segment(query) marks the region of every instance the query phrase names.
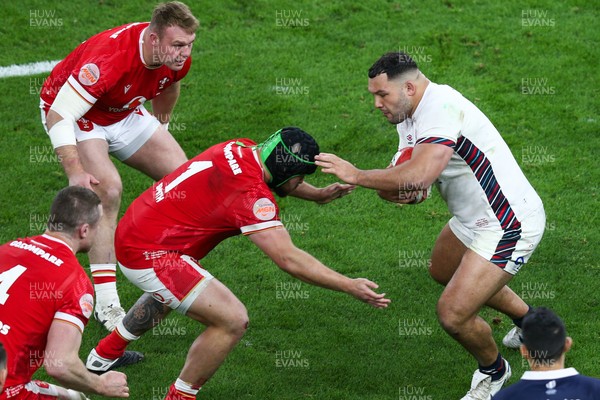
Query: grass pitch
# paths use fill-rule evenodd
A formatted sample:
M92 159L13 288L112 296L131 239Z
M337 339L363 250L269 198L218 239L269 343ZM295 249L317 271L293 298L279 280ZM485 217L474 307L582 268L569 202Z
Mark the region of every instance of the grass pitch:
M485 112L507 141L519 163L545 203L548 221L545 236L530 262L509 285L532 304L552 307L563 317L575 344L566 362L586 375L600 376L597 355L600 351L598 234L599 130L596 9L587 1L543 1L527 6L515 1L368 1L370 2L187 1L200 21L191 71L182 82L182 91L170 128L190 157L215 143L234 137L249 137L259 141L284 125L298 125L316 137L323 151L334 152L364 168L386 167L398 144L395 129L374 109L372 97L367 91L367 69L382 53L402 49L412 54L427 78L453 86ZM359 188L351 195L324 207L290 198L280 201L282 215L295 243L345 275L374 279L394 302L387 310L375 310L347 296L300 283L281 272L245 238L228 239L203 260L203 265L233 290L247 306L252 324L243 340L197 398L208 399L458 399L467 391L476 363L438 327L434 306L442 289L427 276L429 253L437 235L450 216L437 193L422 205L399 207L379 200L374 192ZM38 94L46 74L0 80L5 95L0 99L0 159L1 181L0 240L41 233L53 194L67 183L40 123ZM148 20L155 1L28 2L2 4L0 66L61 59L81 41L102 30L128 22ZM133 399L162 399L182 366L189 345L201 331L201 325L174 315L130 347L146 353L144 364L126 369ZM119 164L124 184L123 209L153 181ZM511 325L509 319L488 308L481 314L492 324L498 342ZM82 359L106 332L93 320L85 331L81 353ZM141 293L120 274L119 289L124 307L129 307ZM502 350L514 369L514 383L526 368L517 351ZM318 173L309 180L319 186L332 182L331 177Z

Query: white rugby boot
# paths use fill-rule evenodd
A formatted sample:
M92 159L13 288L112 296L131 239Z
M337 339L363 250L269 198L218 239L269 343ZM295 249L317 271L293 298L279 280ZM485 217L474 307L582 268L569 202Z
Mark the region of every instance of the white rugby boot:
M94 311L94 315L95 319L103 325L108 331L112 332L123 318L126 314L123 308L119 305L114 306L113 304L107 305L101 305L97 304Z
M503 345L509 348L515 349L519 349L522 342L522 331L520 327L514 326L505 336L502 341Z
M477 369L473 375L470 389L467 393L461 400L491 400L491 396L497 393L508 379L510 379L512 372L509 363L504 359L503 359L506 369L504 375L498 380L492 382L492 379L491 375L484 374Z
M111 360L99 356L95 349L92 349L86 361L86 367L89 371L97 374L101 374L119 367L135 364L140 362L144 359L144 355L142 353L134 351L127 351L119 358Z

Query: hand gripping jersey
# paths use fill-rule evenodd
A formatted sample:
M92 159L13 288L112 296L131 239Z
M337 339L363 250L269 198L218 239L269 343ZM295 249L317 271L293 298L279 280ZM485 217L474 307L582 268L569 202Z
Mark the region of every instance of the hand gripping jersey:
M93 290L90 280L78 262L71 248L61 240L47 235L15 240L0 246L0 341L6 346L8 375L5 385L6 388L28 383L36 370L43 365L47 335L53 320L58 320L74 325L82 332L93 310Z
M491 230L518 231L522 218L542 205L541 200L522 172L508 147L496 129L486 116L472 103L451 87L430 82L412 117L397 125L400 145L399 149L424 143L434 143L448 146L454 149L454 153L446 167L439 177L436 184L450 211L463 225L472 230L481 229Z
M282 226L274 198L263 177L263 172L256 151L250 147L256 144L248 139L234 139L211 147L153 185L132 203L119 223L116 232L115 245L117 260L129 269L147 269L148 261L162 256L167 252L179 252L200 260L219 243L228 237L240 234L249 234L262 230Z
M149 68L144 64L141 51L143 34L149 23L138 22L107 30L92 37L81 44L54 68L42 87L40 97L49 107L64 84L70 85L82 98L94 106L82 117L102 126L111 125L123 119L146 101L158 96L163 90L182 78L188 73L191 63L191 56L187 59L181 71L173 71L163 65L157 68Z

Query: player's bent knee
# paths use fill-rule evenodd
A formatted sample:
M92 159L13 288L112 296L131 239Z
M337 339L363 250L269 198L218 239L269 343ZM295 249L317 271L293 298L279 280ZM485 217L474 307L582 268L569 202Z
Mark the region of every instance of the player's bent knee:
M110 184L110 183L97 188L95 191L100 198L105 212L109 212L110 210L114 210L118 211L120 204L122 192L122 185L119 183Z
M242 304L236 311L228 320L225 328L227 329L228 333L239 340L245 333L249 325L249 320L246 309Z
M437 305L437 310L438 320L443 329L451 335L455 335L459 333L470 317L460 312L456 307L452 305L447 301L440 299Z

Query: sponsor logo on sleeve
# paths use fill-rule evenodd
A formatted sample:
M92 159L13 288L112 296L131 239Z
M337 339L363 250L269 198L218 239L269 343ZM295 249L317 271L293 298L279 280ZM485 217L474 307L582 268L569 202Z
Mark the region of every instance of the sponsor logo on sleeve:
M85 317L89 319L92 314L94 306L94 302L93 297L91 294L87 293L80 297L79 303L82 311L82 313Z
M79 81L84 85L89 86L93 85L98 82L100 77L100 73L99 69L96 64L90 63L82 66L79 72Z
M271 220L275 217L276 213L276 208L274 203L270 199L266 198L260 198L254 203L253 210L254 215L260 220L265 221Z

